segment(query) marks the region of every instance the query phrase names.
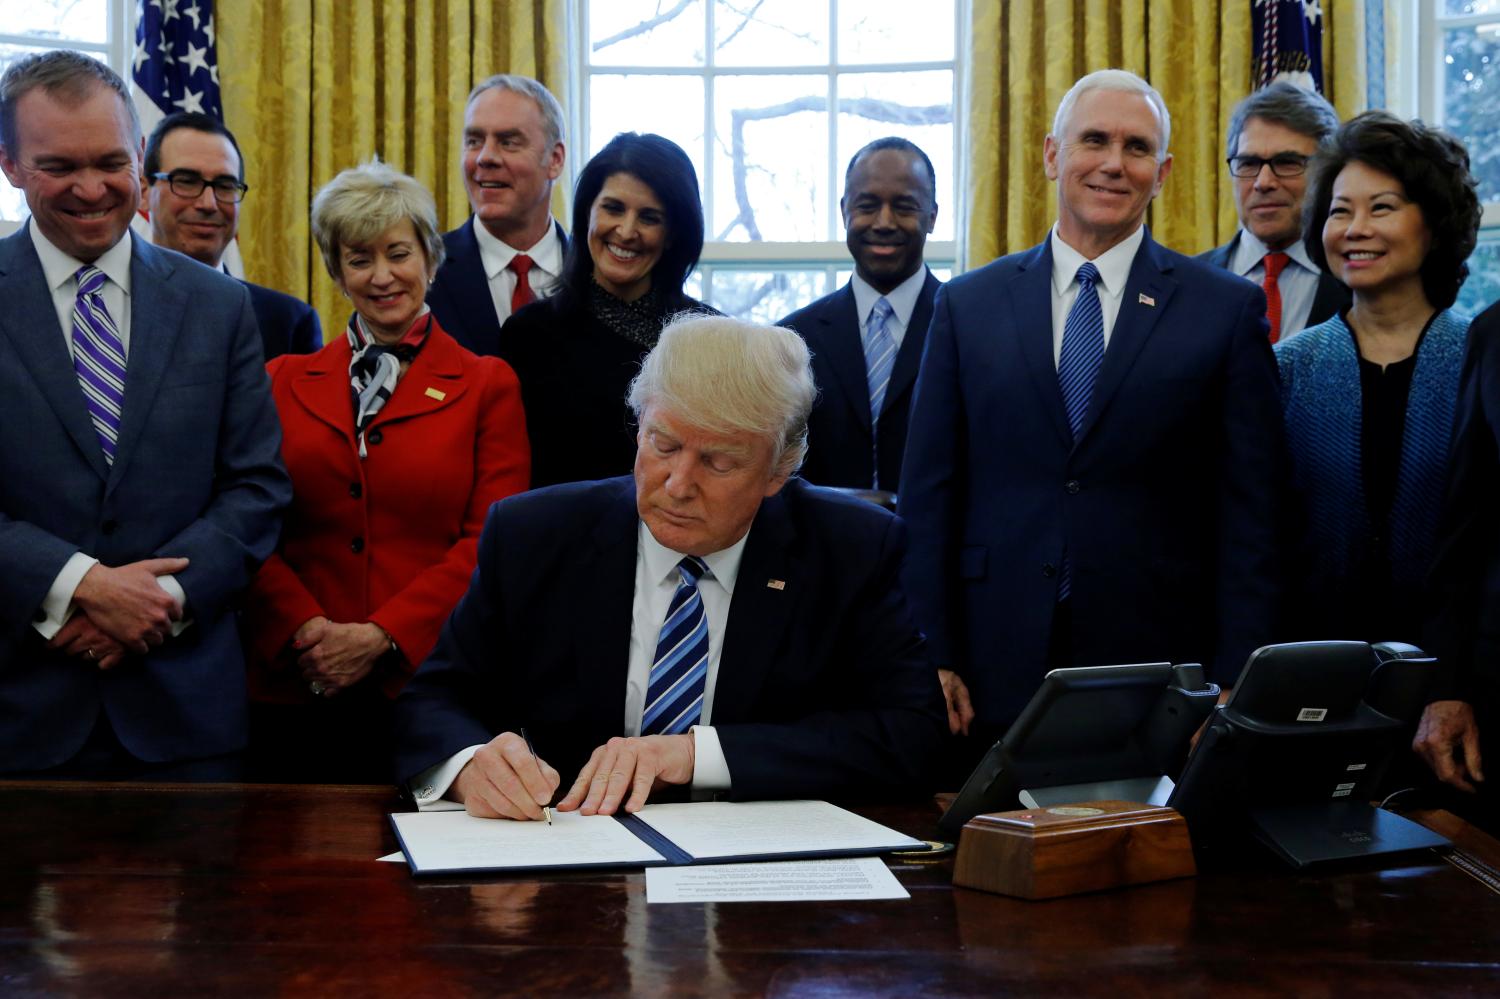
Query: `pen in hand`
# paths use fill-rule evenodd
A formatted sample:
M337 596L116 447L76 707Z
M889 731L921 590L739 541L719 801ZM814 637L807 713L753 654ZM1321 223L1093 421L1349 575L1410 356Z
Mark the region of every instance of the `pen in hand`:
M534 761L538 766L538 770L540 770L540 763L536 755L534 747L524 727L519 731ZM552 809L544 804L543 809L545 820L548 825L552 825Z

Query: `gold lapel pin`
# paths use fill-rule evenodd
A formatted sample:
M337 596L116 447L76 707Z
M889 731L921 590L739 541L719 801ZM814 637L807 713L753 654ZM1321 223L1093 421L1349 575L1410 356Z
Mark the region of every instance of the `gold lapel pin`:
M1138 304L1143 304L1149 307L1154 307L1156 303L1153 298L1141 292L1138 296Z
M768 579L767 587L771 589L780 591L785 589L785 581L780 579L773 579Z
M436 400L441 401L445 399L446 393L435 388L429 387L425 391L426 396Z

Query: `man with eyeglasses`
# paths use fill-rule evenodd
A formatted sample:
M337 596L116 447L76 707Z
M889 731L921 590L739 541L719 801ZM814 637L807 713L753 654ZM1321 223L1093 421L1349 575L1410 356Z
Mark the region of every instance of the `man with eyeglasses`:
M1349 291L1310 260L1302 242L1302 204L1306 188L1308 163L1321 140L1338 128L1339 120L1333 107L1320 95L1280 80L1250 95L1236 106L1230 119L1226 152L1241 228L1229 242L1204 254L1199 258L1256 282L1267 294L1271 343L1327 319L1349 305Z
M148 202L154 243L178 251L210 267L221 270L224 254L237 231L239 205L249 188L244 181L243 161L233 134L218 120L203 113L175 113L163 119L149 137L145 153L143 193ZM309 354L324 345L317 313L305 303L289 295L245 281L263 340L265 360L287 353Z

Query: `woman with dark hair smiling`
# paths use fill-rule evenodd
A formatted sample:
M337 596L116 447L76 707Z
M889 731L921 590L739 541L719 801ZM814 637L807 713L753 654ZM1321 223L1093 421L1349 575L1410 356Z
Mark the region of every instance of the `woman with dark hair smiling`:
M1424 583L1432 559L1469 320L1450 309L1467 274L1481 213L1467 154L1461 143L1437 129L1371 111L1347 122L1318 150L1305 209L1304 241L1311 259L1351 289L1352 305L1346 312L1275 345L1300 523L1291 638L1420 641Z
M666 321L681 311L712 311L683 293L684 282L697 263L703 245L704 223L695 170L681 147L655 134L622 133L614 138L582 169L575 192L571 241L566 254L559 292L519 310L501 329L500 354L514 368L520 380L531 440L532 486L621 475L631 472L636 450L632 420L625 405L626 389L638 370L641 357L654 346Z

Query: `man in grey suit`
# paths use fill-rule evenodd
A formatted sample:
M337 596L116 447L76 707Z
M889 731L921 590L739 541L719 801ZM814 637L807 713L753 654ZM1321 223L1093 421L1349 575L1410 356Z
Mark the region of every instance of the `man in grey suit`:
M32 219L0 247L0 480L0 773L113 778L230 778L245 737L244 669L231 605L276 541L279 513L291 496L249 295L240 283L171 251L156 249L128 233L141 196L141 133L123 81L100 63L77 52L55 50L16 61L0 79L0 170L25 196Z
M1336 111L1321 95L1281 80L1253 93L1234 108L1229 125L1226 152L1241 228L1229 242L1203 254L1198 258L1251 280L1267 293L1270 342L1324 321L1349 306L1349 289L1313 263L1302 244L1302 204L1306 189L1308 161L1320 142L1340 126Z

